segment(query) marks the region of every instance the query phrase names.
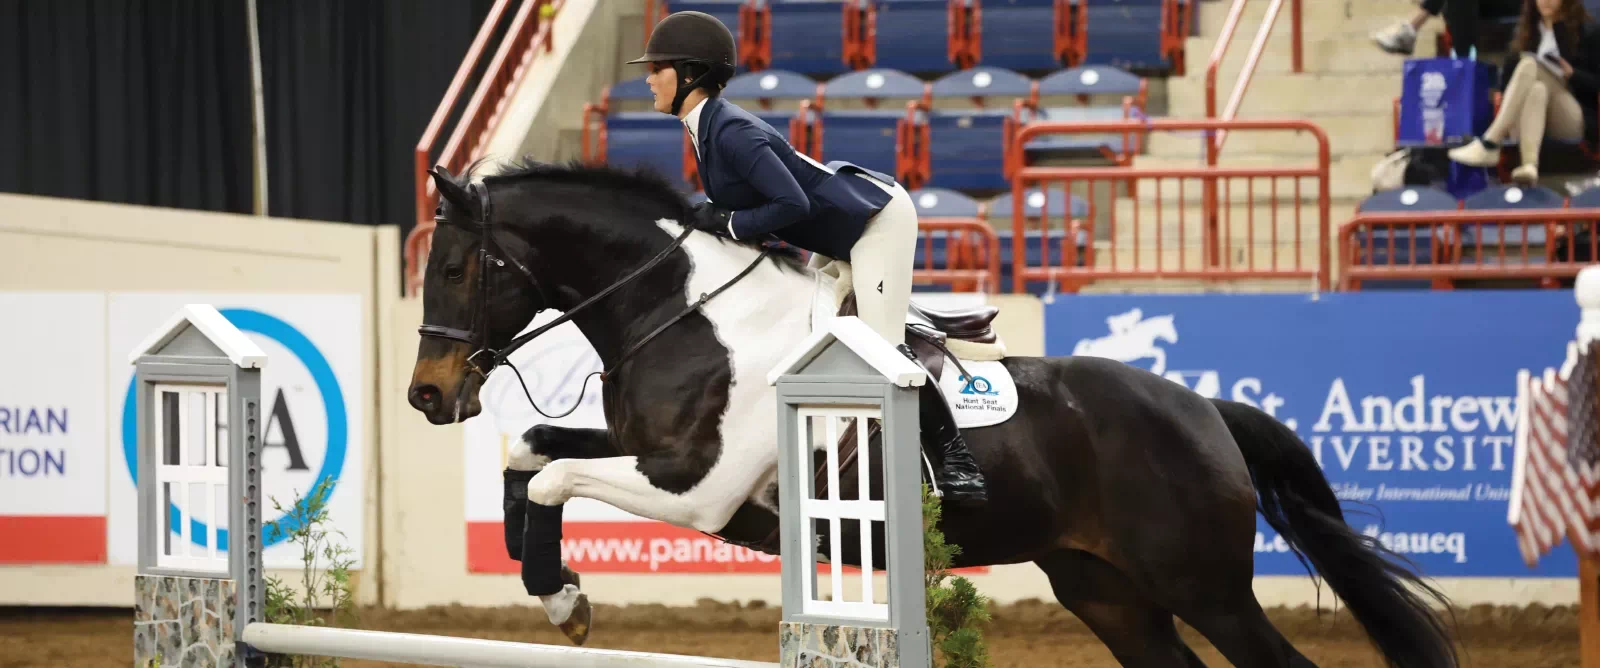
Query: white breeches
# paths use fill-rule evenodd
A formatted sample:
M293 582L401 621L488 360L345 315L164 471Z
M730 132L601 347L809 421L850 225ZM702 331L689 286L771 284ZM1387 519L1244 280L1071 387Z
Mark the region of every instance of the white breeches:
M908 193L898 184L891 187L865 175L855 175L892 194L892 200L867 223L862 235L851 249L850 271L859 317L892 345L904 343L904 330L912 289L912 272L914 268L918 225L916 208ZM830 259L814 253L809 262L814 267L824 266Z

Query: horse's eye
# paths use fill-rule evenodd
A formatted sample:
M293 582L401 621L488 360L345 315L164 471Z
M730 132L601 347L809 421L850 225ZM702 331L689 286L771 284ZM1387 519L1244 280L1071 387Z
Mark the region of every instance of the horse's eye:
M450 280L460 280L464 274L463 268L460 266L446 266L444 273L445 277Z

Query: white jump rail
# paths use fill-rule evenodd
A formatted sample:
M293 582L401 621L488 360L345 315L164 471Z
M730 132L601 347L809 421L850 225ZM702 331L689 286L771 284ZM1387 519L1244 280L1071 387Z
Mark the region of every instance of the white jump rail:
M777 664L771 663L616 650L592 649L416 634L340 629L263 623L254 623L246 626L243 637L245 643L260 651L290 655L334 656L345 658L430 665L481 668L636 668L646 666L672 668L771 668Z
M261 349L210 305L187 305L129 355L136 367L137 463L139 554L135 611L135 666L245 667L261 665L266 654L351 658L428 665L486 668L634 668L642 666L717 668L776 668L774 663L411 634L264 623L260 457L260 374L268 359Z

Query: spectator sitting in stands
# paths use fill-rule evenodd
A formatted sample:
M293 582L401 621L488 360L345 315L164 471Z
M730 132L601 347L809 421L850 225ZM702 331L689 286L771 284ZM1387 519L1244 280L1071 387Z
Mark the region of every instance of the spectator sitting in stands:
M1502 97L1498 114L1482 137L1448 152L1451 159L1464 165L1486 167L1499 162L1500 145L1513 125L1518 129L1522 164L1511 173L1514 181L1533 184L1538 178L1537 162L1543 138L1547 135L1570 141L1584 139L1595 142L1597 107L1600 96L1600 25L1591 20L1581 0L1526 0L1512 44L1512 52L1521 54Z
M1389 53L1411 55L1414 51L1417 32L1430 17L1442 15L1450 35L1453 53L1459 58L1466 58L1472 55L1479 38L1479 23L1484 19L1494 19L1514 17L1518 15L1521 3L1517 0L1424 0L1412 20L1399 22L1371 36L1378 46Z

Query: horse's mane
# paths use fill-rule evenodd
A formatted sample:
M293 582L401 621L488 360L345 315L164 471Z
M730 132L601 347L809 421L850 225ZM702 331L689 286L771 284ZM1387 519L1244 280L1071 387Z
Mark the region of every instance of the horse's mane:
M498 174L485 176L484 183L536 180L593 186L635 194L658 203L666 209L669 217L682 221L690 215L691 205L682 192L657 171L646 166L632 168L603 164L588 164L578 160L561 163L541 162L526 156L506 164ZM770 247L758 240L735 240L713 234L721 242L745 247L759 252L765 248L778 266L804 273L805 263L799 250L790 246ZM459 178L463 183L470 181L472 173L480 164L482 160L472 163ZM641 216L636 219L641 224L654 222L650 218Z

